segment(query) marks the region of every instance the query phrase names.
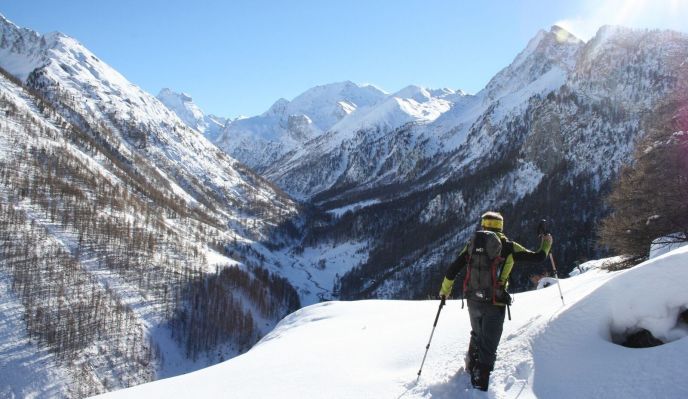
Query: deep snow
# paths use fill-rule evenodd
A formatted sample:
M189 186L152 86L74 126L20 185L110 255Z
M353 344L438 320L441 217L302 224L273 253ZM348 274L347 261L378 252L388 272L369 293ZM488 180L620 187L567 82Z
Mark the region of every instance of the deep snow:
M468 397L511 398L688 398L688 382L685 378L685 360L688 356L688 326L677 323L678 313L688 307L688 291L684 288L688 273L688 247L683 247L626 271L608 273L597 268L599 261L581 268L585 273L560 281L567 306L562 306L555 286L515 295L511 321L506 321L489 392L483 393L466 389L466 376L457 373L462 364L470 331L466 308L462 309L458 300L449 301L441 315L420 380L416 385L416 377L438 306L439 301L382 301L326 302L302 309L289 316L249 352L218 365L185 375L107 394L102 398L183 398L187 397L286 398L445 398ZM623 333L639 326L651 330L655 336L671 341L662 346L644 349L625 348L612 342L612 334Z

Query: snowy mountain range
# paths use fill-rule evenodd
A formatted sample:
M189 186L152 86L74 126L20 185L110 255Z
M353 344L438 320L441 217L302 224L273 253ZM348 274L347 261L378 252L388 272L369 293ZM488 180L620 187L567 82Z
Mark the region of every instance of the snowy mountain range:
M216 144L234 156L252 166L297 199L317 205L331 217L311 222L305 246L353 248L360 242L367 248L349 270L337 269L341 281L332 285L332 292L340 292L347 298L425 296L483 211L498 208L515 218L509 232L525 243L532 241L532 232L540 217L555 219L561 261L568 272L575 262L605 254L595 243L594 225L608 210L603 201L621 165L629 159L637 139L658 123L655 110L675 96L676 82L687 77L688 37L680 32L639 30L610 26L604 27L587 43L555 25L549 31L539 31L518 56L474 96L448 89L434 90L411 86L392 94L379 93L367 105L357 104L350 91L372 91L371 86L358 86L349 82L324 86L307 91L295 100L299 108L282 99L261 116L231 123ZM353 103L350 111L324 123L301 103L319 94L327 96L318 100L324 104ZM526 287L529 268L515 272L516 286ZM301 127L285 131L289 119L303 121L292 125ZM345 98L341 86L349 88Z
M359 86L351 82L344 82L314 87L290 101L279 99L263 114L255 117L240 119L229 123L215 142L228 153L255 169L259 171L272 164L286 153L301 147L304 143L319 136L348 115L360 108L366 109L378 103L385 97L385 93L372 86Z
M526 245L535 245L534 224L543 217L554 220L555 246L563 274L573 269L574 261L599 257L605 250L594 246L594 225L608 211L603 202L620 165L627 161L637 139L658 124L654 111L673 97L677 82L688 78L688 37L681 33L604 27L587 44L559 27L539 32L509 66L503 69L477 94L409 86L391 95L372 86L343 82L314 87L290 101L281 99L260 116L231 120L204 114L189 96L164 88L157 98L141 90L74 39L59 33L41 34L18 27L0 16L0 224L5 244L0 259L0 327L0 368L14 372L0 375L0 396L83 397L194 370L245 352L291 310L325 300L373 298L418 299L435 294L444 271L485 209L500 209L505 215L508 236ZM202 373L237 373L246 385L204 385L213 393L226 388L250 394L255 364L280 365L252 357L266 348L293 361L299 342L314 341L308 330L343 328L362 340L368 325L361 313L403 312L393 303L367 308L361 304L310 307L286 320L246 356ZM360 387L383 395L440 396L463 381L449 374L430 376L430 385L411 386L404 376L417 356L401 351L394 367L379 366L393 376L394 384ZM522 359L497 373L506 392L526 385L534 397L551 393L533 365ZM567 292L580 301L605 276L572 281ZM512 287L522 291L536 266L514 269ZM159 393L196 387L194 374L160 388ZM554 308L527 315L543 331L556 326L541 321ZM526 340L512 340L520 357L543 354L525 347ZM312 391L282 382L274 387L308 394ZM418 312L433 313L430 304L417 303ZM571 310L571 317L596 317ZM516 336L530 321L511 329Z
M583 43L562 29L555 26L550 32L540 31L510 66L502 71L476 96L449 89L433 90L411 85L390 95L368 85L361 86L348 82L319 86L305 92L290 102L281 98L263 115L231 122L216 143L228 153L272 179L297 198L310 198L319 193L340 186L373 182L408 181L408 169L418 172L410 165L385 165L393 156L402 157L389 150L393 149L427 159L451 152L465 143L469 129L488 110L498 118L515 111L534 95L549 92L562 86L574 67L576 53ZM412 143L401 146L389 142L390 132L415 125L408 138ZM377 157L363 161L355 158L361 153L369 152L372 145Z

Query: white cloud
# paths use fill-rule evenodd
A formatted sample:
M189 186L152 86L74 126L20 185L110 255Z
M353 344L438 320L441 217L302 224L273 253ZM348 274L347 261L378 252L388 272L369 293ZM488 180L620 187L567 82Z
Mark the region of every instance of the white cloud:
M582 39L587 40L594 36L598 29L604 25L619 25L638 28L648 28L671 29L686 32L688 28L688 1L682 0L586 0L583 5L579 14L556 22L556 24L571 32Z

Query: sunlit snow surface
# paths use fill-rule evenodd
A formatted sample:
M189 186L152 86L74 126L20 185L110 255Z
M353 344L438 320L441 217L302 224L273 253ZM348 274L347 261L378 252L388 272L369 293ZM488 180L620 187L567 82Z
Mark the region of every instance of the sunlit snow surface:
M442 312L420 380L416 384L416 377L438 306L439 301L383 301L327 302L305 308L289 316L248 353L218 365L189 374L103 395L107 398L204 398L225 397L248 398L531 398L688 398L688 385L684 371L688 354L688 326L676 322L678 313L688 306L688 291L684 288L688 273L688 247L684 247L626 271L608 273L595 268L560 282L566 304L562 305L556 286L516 295L512 311L513 321L506 321L489 392L484 393L466 389L467 377L456 372L462 365L470 331L467 313L456 299L449 302ZM611 343L611 334L638 326L647 328L657 336L672 341L662 346L644 349L630 349Z

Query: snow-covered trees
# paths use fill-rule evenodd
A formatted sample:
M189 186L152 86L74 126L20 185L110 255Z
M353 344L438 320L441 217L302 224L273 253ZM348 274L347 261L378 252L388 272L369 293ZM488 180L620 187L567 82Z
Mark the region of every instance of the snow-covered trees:
M180 303L171 322L173 334L178 343L185 348L187 357L194 359L205 352L209 352L222 344L233 343L239 353L250 348L260 337L260 328L256 326L255 317L270 319L281 318L301 307L297 293L286 279L278 277L259 267L251 266L247 272L238 267L219 268L216 274L206 277L201 277L189 284L184 290L184 296L189 300ZM246 307L247 300L254 305Z
M0 283L4 283L13 298L2 297L2 305L12 300L24 332L17 332L50 357L34 367L63 369L69 377L60 383L70 397L83 397L152 380L163 361L152 326L165 325L187 306L213 316L202 324L191 322L194 331L184 336L191 356L233 342L245 351L264 333L263 328L300 306L296 292L287 282L257 268L219 272L226 280L213 279L207 254L222 253L231 264L266 261L264 255L237 241L238 232L231 230L230 215L242 206L241 215L258 227L247 234L281 225L293 211L265 191L264 180L248 170L235 171L246 181L241 192L256 198L249 203L227 203L233 198L218 192L195 176L182 171L175 176L191 196L174 189L168 173L155 165L150 156L131 150L126 140L141 142L148 132L146 125L128 125L118 120L96 121L79 116L77 104L57 90L44 93L38 85L31 91L0 68L0 251ZM227 296L229 286L244 295ZM252 320L260 317L260 329Z

